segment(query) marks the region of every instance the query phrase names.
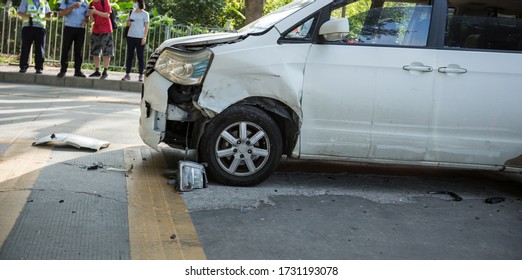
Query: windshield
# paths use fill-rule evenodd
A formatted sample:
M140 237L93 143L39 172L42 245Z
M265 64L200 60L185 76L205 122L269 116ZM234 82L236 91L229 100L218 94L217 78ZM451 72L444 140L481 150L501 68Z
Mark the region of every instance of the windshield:
M262 32L269 28L286 17L310 4L317 0L295 0L271 13L264 16L240 29L239 32L242 33L257 33Z

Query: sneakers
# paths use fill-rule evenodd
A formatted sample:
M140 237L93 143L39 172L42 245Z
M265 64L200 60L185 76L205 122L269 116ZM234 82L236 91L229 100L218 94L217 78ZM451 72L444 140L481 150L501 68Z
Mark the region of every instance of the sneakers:
M20 67L19 73L26 73L28 68L29 67L22 67L21 69Z
M144 78L143 74L140 74L139 76L139 80L138 78L139 82L143 82L143 76Z
M131 78L129 74L127 74L120 80L125 81L130 81L131 79Z
M80 71L81 72L75 72L74 76L77 77L86 78L86 75Z
M91 77L100 77L101 75L102 74L98 71L96 71L90 75L88 76Z
M42 74L42 70L40 69L36 69L36 72L34 73L38 74Z
M100 79L106 79L108 76L107 72L105 71L107 70L103 71L103 73L101 73L98 71L96 71L90 75L88 76L91 77L100 77Z
M57 77L61 78L65 76L66 73L64 72L59 72L57 75Z

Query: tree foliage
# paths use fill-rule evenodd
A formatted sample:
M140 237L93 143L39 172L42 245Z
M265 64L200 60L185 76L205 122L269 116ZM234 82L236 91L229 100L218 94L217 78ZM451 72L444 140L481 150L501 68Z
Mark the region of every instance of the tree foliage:
M257 4L264 14L268 13L292 1L293 0L202 0L146 0L147 7L155 9L159 16L164 16L173 19L174 22L191 25L213 26L222 27L230 26L231 28L238 29L246 24L246 1L253 1L259 2Z

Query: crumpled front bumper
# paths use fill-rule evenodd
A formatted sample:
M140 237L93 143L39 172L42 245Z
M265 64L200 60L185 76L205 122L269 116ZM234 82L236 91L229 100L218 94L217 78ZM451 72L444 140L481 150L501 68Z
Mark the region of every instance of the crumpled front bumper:
M161 143L165 136L168 101L168 90L172 83L156 72L152 72L149 76L145 78L140 108L141 114L139 122L139 134L144 143L156 150L159 143Z

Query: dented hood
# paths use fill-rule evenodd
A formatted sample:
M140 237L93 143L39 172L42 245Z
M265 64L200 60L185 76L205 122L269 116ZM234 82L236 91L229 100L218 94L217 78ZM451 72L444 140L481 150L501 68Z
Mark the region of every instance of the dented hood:
M223 33L218 33L204 34L189 36L184 37L174 38L167 40L160 45L158 49L160 51L167 47L179 45L188 46L198 46L216 44L224 43L229 42L236 40L245 35L246 34L240 33L227 33L221 32Z

